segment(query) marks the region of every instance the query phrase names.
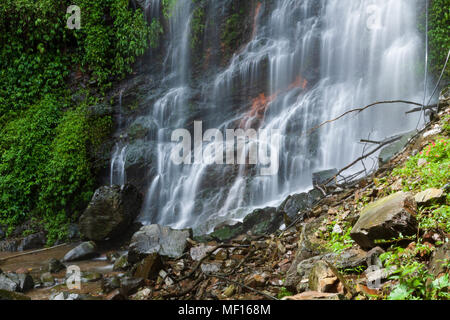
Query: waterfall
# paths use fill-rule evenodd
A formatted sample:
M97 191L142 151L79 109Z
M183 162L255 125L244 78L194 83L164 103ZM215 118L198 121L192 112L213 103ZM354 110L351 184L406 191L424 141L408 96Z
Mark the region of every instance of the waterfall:
M287 195L311 188L311 174L317 170L343 167L361 155L364 147L358 141L368 137L375 140L414 129L419 116L405 115L405 105L388 105L370 109L360 114L346 117L311 134L310 130L321 122L331 119L351 109L381 100L402 99L420 102L423 94L420 69L423 41L417 29L419 0L291 0L261 1L254 10L253 33L250 41L236 52L225 67L217 63L198 79L194 79L193 58L190 53L191 40L190 35L194 4L192 0L178 0L170 16L160 93L151 103L145 116L147 122L155 124L157 132L152 145L154 174L149 178L145 201L140 218L143 223L157 223L177 228L192 227L196 233L209 232L219 223L242 220L254 208L279 204ZM278 175L262 176L258 174L261 165L209 165L205 164L177 165L170 160L171 151L177 145L171 141L171 133L178 128L192 129L193 120L202 120L204 129L217 128L221 130L241 128L280 130L281 134ZM209 0L208 19L220 21L226 14L229 0ZM117 146L111 167L122 166L126 149ZM213 37L220 38L218 28L209 28Z

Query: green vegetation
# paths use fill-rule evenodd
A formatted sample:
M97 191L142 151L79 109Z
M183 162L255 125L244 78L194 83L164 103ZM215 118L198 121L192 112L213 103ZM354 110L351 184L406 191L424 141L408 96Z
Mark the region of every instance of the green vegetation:
M432 67L431 71L438 77L444 65L448 53L450 49L450 9L448 5L448 0L432 0L429 17L430 17L430 27L429 31L430 41L430 58ZM448 66L445 72L445 76L442 83L448 83L450 80L450 66Z
M158 48L162 27L156 19L148 27L141 10L132 10L128 0L62 0L5 0L0 3L0 135L0 224L7 225L9 234L20 222L34 218L47 230L49 243L65 236L68 222L75 220L90 199L95 187L94 177L98 168L94 163L95 154L111 132L112 120L109 114L96 114L91 107L102 103L104 92L116 81L121 79L130 72L137 57L143 55L149 46ZM66 26L69 15L65 12L70 5L78 5L81 9L81 29L70 30ZM89 87L81 90L73 87L74 80L82 87Z

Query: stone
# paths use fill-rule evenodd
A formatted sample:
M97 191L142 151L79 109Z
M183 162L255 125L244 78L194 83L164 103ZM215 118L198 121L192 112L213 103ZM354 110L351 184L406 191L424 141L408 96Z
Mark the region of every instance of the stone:
M31 300L31 298L23 294L6 290L2 289L0 289L0 300Z
M446 242L443 246L434 251L429 265L429 268L432 274L436 276L436 277L445 272L446 270L444 265L449 263L450 261L450 242Z
M57 273L67 268L66 267L61 261L60 261L56 259L52 258L49 262L48 267L48 271L51 273Z
M154 253L152 254L151 254L145 258L138 264L134 273L134 277L139 278L147 279L151 279L152 280L157 278L158 274L158 272L162 269L163 265L160 255L158 253Z
M20 240L14 239L8 239L0 241L0 252L16 252L20 243Z
M222 264L220 263L212 262L210 263L202 263L201 268L202 272L207 273L216 273L220 271Z
M109 293L105 298L105 300L126 300L126 296L125 296L121 293L119 289L116 289Z
M68 232L67 236L69 240L73 241L74 240L80 239L81 235L80 233L79 226L76 224L69 224L68 228Z
M276 208L270 207L266 207L268 208L254 210L253 212L245 217L243 222L243 226L246 231L250 231L254 235L259 235L270 234L274 232L279 229L283 222L283 215L278 212Z
M411 138L416 135L418 131L417 130L413 130L413 131L407 133L401 136L401 138L395 142L383 148L380 153L378 157L380 165L383 165L390 161L391 159L403 150Z
M43 286L45 287L49 287L54 285L55 284L55 280L51 273L48 272L41 275L40 280Z
M304 292L300 294L293 296L285 297L281 300L340 300L338 294L334 293L325 293L310 291L306 292Z
M114 262L113 269L113 271L123 271L127 270L130 266L128 262L128 255L127 253L122 255Z
M159 253L159 255L176 259L182 256L187 246L187 239L192 237L192 229L179 230L175 230L168 227L157 225L156 224L142 227L139 231L134 234L131 240L131 243L129 247L128 258L129 263L135 263L141 260L147 256L154 253Z
M401 234L405 236L410 236L417 233L418 224L415 216L417 209L417 205L411 193L399 192L381 199L365 207L362 212L359 219L351 231L350 235L353 240L364 249L368 250L377 246L376 244L377 240L389 240L397 237Z
M144 288L136 293L132 298L134 300L148 300L150 297L152 293L152 290L148 288Z
M435 128L426 132L423 134L423 138L425 138L437 135L441 133L442 132L442 128L440 127L436 127L438 128Z
M121 282L120 293L124 295L124 296L128 296L137 292L139 288L141 288L145 283L144 279L140 278L137 278L125 277L121 279L120 284Z
M264 287L267 281L267 278L264 276L260 274L254 274L252 275L251 275L246 279L245 284L249 287L256 289L256 288L260 288Z
M42 248L46 243L46 239L45 234L44 232L39 232L41 233L32 234L24 238L20 243L18 247L18 251L24 251L34 249Z
M21 274L13 273L12 272L6 273L0 273L0 289L16 292L25 292L29 290L34 288L34 283L33 279L30 275L25 273Z
M100 241L117 237L123 234L132 223L139 213L142 202L142 196L138 190L133 186L128 184L124 186L104 186L96 190L92 199L89 205L79 220L79 225L82 236L90 240Z
M96 244L92 241L88 241L90 242L84 242L68 252L64 257L63 260L65 262L77 261L82 260L87 260L95 257L98 256Z
M336 169L328 169L330 170L325 170L317 172L312 173L312 178L313 186L322 186L331 179L338 174L338 170ZM331 186L336 184L335 180L328 182L327 186Z
M0 225L0 240L4 239L6 235L5 230L4 232L3 226Z
M309 289L313 291L320 292L337 293L337 287L339 283L338 279L333 272L325 262L321 261L315 263L309 274Z
M445 194L443 190L434 188L431 188L419 193L415 196L415 201L420 205L430 205L439 203L444 200L445 200Z
M107 278L103 278L101 284L102 291L107 294L121 287L121 281L119 277L113 276L114 277Z
M0 290L4 290L12 292L14 292L18 291L19 287L19 284L14 281L7 276L7 274L3 273L1 274L0 275Z
M214 246L210 246L203 244L198 245L200 246L192 247L190 250L190 255L193 261L200 261L206 254L214 248Z
M292 218L294 217L300 212L310 207L311 205L310 201L311 201L309 196L308 193L303 193L299 194L294 194L287 197L277 209L280 212L285 212L288 216Z

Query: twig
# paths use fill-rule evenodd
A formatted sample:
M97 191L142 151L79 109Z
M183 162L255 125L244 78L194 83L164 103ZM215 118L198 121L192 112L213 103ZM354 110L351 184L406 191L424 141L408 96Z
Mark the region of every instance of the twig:
M252 291L269 299L274 300L280 300L276 298L263 292L259 291L248 286L239 282L232 280L217 274L206 274L206 276L218 278L231 283L242 287L248 290Z
M189 293L193 290L204 280L205 280L203 275L201 275L194 283L192 286L180 292L169 293L161 296L165 299L172 298L178 298L184 296Z
M384 104L393 104L398 103L409 104L418 106L422 107L422 104L421 104L414 102L402 100L395 100L393 101L382 101L374 103L373 103L362 108L358 108L350 110L342 114L336 118L331 120L328 120L315 127L309 131L309 135L310 134L321 127L329 123L335 122L336 121L344 117L349 114L357 112L360 113L365 110L377 105Z
M416 113L417 112L421 112L423 108L424 112L426 110L431 110L437 108L438 108L438 104L436 104L434 105L428 106L424 108L421 107L412 109L406 112L406 114Z
M38 253L54 249L60 247L68 245L67 243L63 244L62 244L47 248L36 250L24 253L19 254L1 259L0 260L0 264L6 261L24 256Z

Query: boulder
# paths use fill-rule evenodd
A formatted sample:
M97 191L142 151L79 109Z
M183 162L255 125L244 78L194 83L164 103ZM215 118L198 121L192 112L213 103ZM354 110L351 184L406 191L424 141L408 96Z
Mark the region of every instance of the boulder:
M61 261L53 258L49 261L48 266L48 271L51 273L57 273L67 268L66 267Z
M6 239L1 241L0 242L0 252L16 252L20 243L20 240L14 239Z
M401 234L405 236L413 235L417 233L418 224L415 218L417 207L416 201L410 193L400 192L381 199L375 202L370 204L364 208L359 219L353 228L350 235L352 239L364 249L368 250L377 246L376 243L377 240L389 240L397 237Z
M434 188L431 188L419 193L415 196L415 201L416 201L418 205L430 205L441 202L441 201L445 200L445 194L443 190Z
M99 241L117 237L123 233L139 214L142 202L142 197L139 191L133 185L126 185L124 186L103 186L96 191L88 207L80 218L79 225L81 234L86 238L90 240Z
M34 288L34 282L32 277L28 274L5 273L0 273L0 289L15 292L25 292L29 290Z
M46 237L44 232L38 232L40 233L32 234L24 238L20 243L18 247L18 251L24 251L34 249L42 248L46 243Z
M266 207L268 208L254 210L251 214L247 215L244 219L243 224L244 229L251 232L254 235L258 235L269 234L274 232L279 229L283 222L283 215L278 212L276 208L270 207Z
M339 280L338 279L328 265L324 261L320 261L315 263L309 274L309 289L313 291L320 292L336 293L338 292L337 288L339 284Z
M327 182L338 174L338 170L336 169L332 169L328 170L325 170L317 172L312 173L312 178L313 186L321 186L326 184ZM331 186L336 184L335 180L328 182L327 186Z
M188 229L182 230L175 230L168 227L157 225L149 225L143 227L133 235L129 248L128 257L128 263L135 263L154 253L159 253L159 255L174 258L179 258L184 252L187 246L187 240L192 237L192 230Z
M79 245L70 251L64 256L63 260L64 262L68 262L82 260L87 260L97 256L98 255L97 251L97 247L95 243L91 241L87 242L84 242Z
M308 208L309 208L310 204L308 193L302 193L300 194L296 194L288 196L277 209L278 211L285 212L290 218L294 217L300 212Z
M107 294L115 290L120 288L121 284L121 281L119 277L113 276L114 277L107 278L103 278L102 280L101 287L103 292Z
M134 277L136 278L151 279L151 280L156 279L160 270L162 269L163 265L160 255L157 253L153 253L148 256L144 259L138 264L134 273Z

